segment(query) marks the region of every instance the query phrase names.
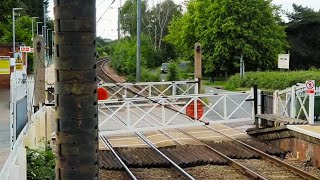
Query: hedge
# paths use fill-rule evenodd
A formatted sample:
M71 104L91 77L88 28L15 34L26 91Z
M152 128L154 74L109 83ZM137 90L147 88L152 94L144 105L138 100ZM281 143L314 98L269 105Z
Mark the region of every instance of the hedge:
M307 80L314 80L319 83L320 79L320 71L314 70L310 70L308 71L291 71L281 72L277 71L259 72L246 72L245 76L241 79L239 74L236 74L230 77L226 84L224 88L228 90L234 90L238 88L249 88L254 86L252 85L257 85L259 89L277 90L286 89L284 88L290 87L298 83L303 83Z

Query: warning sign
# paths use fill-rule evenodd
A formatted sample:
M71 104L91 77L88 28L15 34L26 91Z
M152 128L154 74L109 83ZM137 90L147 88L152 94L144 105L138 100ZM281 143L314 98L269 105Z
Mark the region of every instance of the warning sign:
M0 56L0 74L10 74L10 57L8 56Z
M15 64L16 68L14 68L18 71L22 71L23 69L23 68L22 53L15 53L14 56L15 60Z
M309 94L314 94L315 92L315 81L313 80L309 80L305 82L307 83L305 84L306 86L306 93Z

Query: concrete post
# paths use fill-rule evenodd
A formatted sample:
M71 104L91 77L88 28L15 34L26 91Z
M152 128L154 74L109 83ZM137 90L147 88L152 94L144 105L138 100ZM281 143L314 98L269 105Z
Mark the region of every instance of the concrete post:
M45 103L45 68L46 70L45 64L44 45L44 41L43 37L38 36L34 38L34 45L33 43L34 49L34 74L35 80L34 99L34 103L33 105L36 112L39 108L39 104Z
M315 99L315 95L316 94L313 93L309 94L309 124L314 124L314 107Z

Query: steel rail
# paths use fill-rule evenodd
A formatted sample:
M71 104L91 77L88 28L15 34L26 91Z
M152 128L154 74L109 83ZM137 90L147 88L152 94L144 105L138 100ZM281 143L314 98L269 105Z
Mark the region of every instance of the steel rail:
M189 174L173 161L167 156L163 153L147 138L142 134L139 132L134 132L134 134L135 134L141 139L155 151L168 161L171 165L172 164L175 169L183 176L187 179L191 180L195 180L195 178L194 178ZM121 122L125 124L125 123L121 118L116 115L116 116Z
M107 139L101 135L100 136L100 137L104 143L109 149L117 159L124 168L128 174L131 178L131 179L136 180L138 179L135 176L128 167L123 161L121 158L113 148L113 147L109 141L107 140L109 139Z
M203 126L228 138L246 147L260 155L260 156L266 160L268 160L285 167L289 169L291 171L295 172L297 175L307 179L314 180L320 180L320 178L314 176L298 168L284 162L262 151L249 145L234 138L213 128L208 126Z
M191 180L195 180L195 178L194 178L189 174L173 161L167 156L158 149L152 142L139 132L133 132L138 136L154 150L168 161L170 162L177 171L187 179Z
M207 126L203 126L210 129L237 142L252 150L256 152L264 158L273 162L276 163L280 164L286 167L292 171L295 171L298 175L308 179L313 179L320 180L320 178L318 178L312 175L293 166L283 162L259 150L236 139ZM237 162L220 152L216 150L210 146L204 143L200 140L188 133L180 129L175 129L177 130L194 140L208 148L229 161L234 166L243 170L248 174L256 179L268 179L253 171ZM101 68L104 73L110 78L114 81L117 81L112 78L105 72L103 68ZM163 130L160 131L165 134ZM137 135L140 137L138 134Z

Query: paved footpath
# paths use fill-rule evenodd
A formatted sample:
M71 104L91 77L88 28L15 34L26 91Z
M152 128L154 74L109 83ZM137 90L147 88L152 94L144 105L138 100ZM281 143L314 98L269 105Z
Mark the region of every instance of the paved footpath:
M0 169L2 169L2 167L6 160L9 154L10 142L10 132L9 128L10 120L9 116L10 106L9 102L10 100L10 89L1 85L0 86Z

